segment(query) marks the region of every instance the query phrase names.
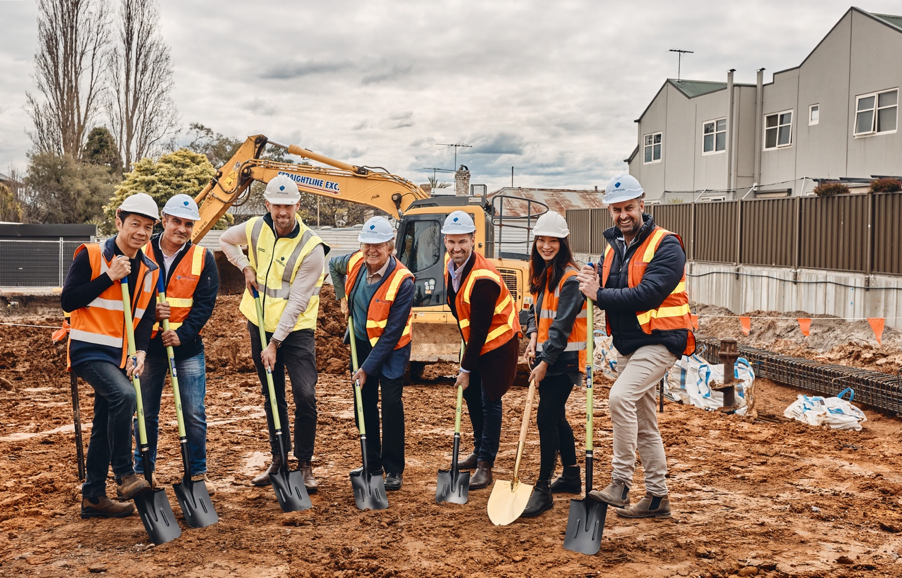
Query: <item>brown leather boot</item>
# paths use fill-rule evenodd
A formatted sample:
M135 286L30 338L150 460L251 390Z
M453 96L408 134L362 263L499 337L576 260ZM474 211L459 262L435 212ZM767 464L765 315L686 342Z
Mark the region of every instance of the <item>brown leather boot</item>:
M152 490L151 484L149 484L143 476L132 473L117 480L117 495L124 500L130 500L141 493Z
M299 471L306 489L309 494L316 493L318 489L318 482L313 476L311 463L309 462L299 462Z
M465 460L459 461L457 465L458 469L467 470L471 470L476 468L478 461L478 455L474 452L469 455Z
M487 461L479 461L477 464L477 469L470 478L469 485L469 490L481 489L486 487L493 483L492 468Z
M93 498L83 498L80 514L82 518L102 517L117 518L127 517L133 514L135 510L134 506L128 502L115 502L104 496L100 496Z
M271 485L270 474L278 471L281 466L281 457L277 455L273 457L273 459L269 467L256 477L252 479L252 485L259 487L263 487Z

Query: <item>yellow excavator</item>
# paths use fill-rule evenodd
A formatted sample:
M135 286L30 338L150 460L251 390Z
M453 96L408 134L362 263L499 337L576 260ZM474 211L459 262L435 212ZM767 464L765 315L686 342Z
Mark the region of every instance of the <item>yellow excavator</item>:
M398 222L397 256L415 275L416 290L413 308L411 374L415 378L427 363L458 361L460 337L456 322L445 302L444 273L444 246L440 229L447 214L459 209L471 214L476 225L476 249L496 266L523 315L532 302L528 292L528 263L524 254L511 258L496 258L495 227L498 223L496 202L504 199L494 199L491 204L483 197L430 196L413 183L379 168L351 165L294 145L285 145L269 140L262 134L248 138L196 198L200 212L200 219L194 226L193 241L198 242L234 203L247 200L253 181L265 183L281 173L293 179L301 192L362 204L384 211ZM326 165L325 167L277 162L261 158L266 145L282 148L290 154ZM548 207L538 202L537 217ZM512 223L507 227L528 228L528 218L526 227Z

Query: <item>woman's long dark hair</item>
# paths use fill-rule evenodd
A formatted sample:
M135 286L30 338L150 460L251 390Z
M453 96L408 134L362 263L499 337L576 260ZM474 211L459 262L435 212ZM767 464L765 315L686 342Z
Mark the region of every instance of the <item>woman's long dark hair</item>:
M546 285L552 288L556 287L568 266L579 269L578 265L573 258L568 236L560 239L560 249L552 261L551 266L547 267L544 258L539 254L535 239L531 250L529 271L530 289L531 294L537 295L545 289Z

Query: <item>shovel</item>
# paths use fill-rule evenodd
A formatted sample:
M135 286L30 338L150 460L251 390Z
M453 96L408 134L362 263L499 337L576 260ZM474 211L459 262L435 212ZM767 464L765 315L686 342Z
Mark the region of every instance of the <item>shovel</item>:
M468 500L468 489L470 472L460 472L457 466L458 462L460 438L460 428L462 405L462 397L463 391L462 387L458 386L457 393L457 401L455 417L455 427L453 441L452 461L450 470L439 470L437 479L436 498L437 503L446 502L460 504L466 504ZM465 346L462 341L460 357L463 358Z
M153 489L135 496L134 500L145 528L152 541L157 545L163 544L179 537L181 532L164 489ZM153 484L149 447L147 441L140 381L136 372L132 379L136 395L136 404L139 434L140 450L145 478L149 484ZM129 356L136 365L136 352L133 323L127 277L123 277L121 283L124 317Z
M587 308L587 323L586 406L586 495L582 500L576 499L571 500L564 545L565 549L589 555L595 555L599 551L608 505L589 499L587 494L592 490L593 480L593 375L594 341L594 302L588 299Z
M357 418L362 455L362 470L358 472L350 472L350 479L354 493L355 502L358 508L362 510L370 509L375 510L387 509L389 505L382 475L372 475L369 470L367 454L366 429L362 403L361 386L355 379L354 387ZM352 358L352 365L355 372L358 368L356 344L352 318L348 317L348 321Z
M533 486L519 482L519 469L526 438L528 425L535 392L535 380L530 383L522 421L512 481L503 481L499 480L494 482L487 506L489 518L496 525L508 525L517 519L525 509L533 490Z
M218 515L212 503L208 492L205 483L196 483L191 480L188 456L188 446L183 417L181 400L173 349L167 345L166 350L169 362L171 381L176 409L179 437L184 474L182 482L172 485L187 524L192 527L199 528L214 524L219 520ZM160 301L166 302L165 290L163 276L161 275L158 282L158 294ZM169 319L164 319L162 323L164 331L170 331Z
M285 512L300 511L306 510L312 507L312 502L308 494L301 475L299 471L289 471L287 455L285 448L273 381L270 367L266 367L267 384L276 438L280 454L281 462L279 471L270 474L270 479L281 508ZM266 342L263 312L257 289L253 288L253 292L260 335L261 350Z

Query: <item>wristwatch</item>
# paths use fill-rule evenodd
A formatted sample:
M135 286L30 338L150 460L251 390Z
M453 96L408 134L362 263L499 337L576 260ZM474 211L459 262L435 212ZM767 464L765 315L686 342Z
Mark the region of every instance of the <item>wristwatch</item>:
M269 343L275 346L276 349L280 348L281 344L282 346L282 341L271 337Z

